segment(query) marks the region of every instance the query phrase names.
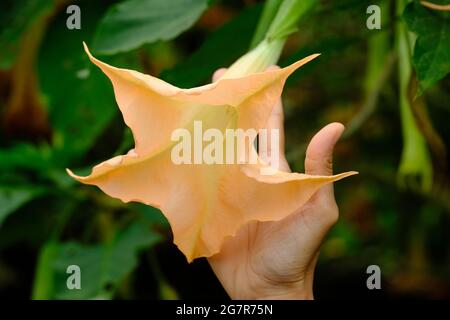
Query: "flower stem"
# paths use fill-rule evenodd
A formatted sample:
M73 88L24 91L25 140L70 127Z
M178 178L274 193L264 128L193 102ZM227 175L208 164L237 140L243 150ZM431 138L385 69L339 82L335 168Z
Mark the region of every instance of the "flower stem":
M396 32L396 43L399 60L398 64L399 78L399 100L402 125L402 130L404 145L398 172L400 185L404 185L409 181L413 184L419 184L423 191L429 191L432 186L432 177L433 171L429 152L426 145L426 141L417 125L411 106L409 94L409 86L412 74L411 59L412 44L414 40L405 27L402 21L398 21ZM407 2L400 0L397 3L397 15L401 15Z
M263 71L268 67L275 64L278 60L284 45L285 40L274 40L270 41L264 40L259 43L257 47L253 49L233 63L228 69L222 77L223 78L235 78L247 75L248 74L255 73Z
M266 0L265 4L255 32L250 46L251 49L255 48L266 36L268 30L277 13L278 10L283 0Z
M275 17L270 26L266 35L266 39L285 39L291 34L298 30L297 26L298 22L317 2L317 0L284 0L279 9Z
M268 0L265 6L252 42L252 49L246 54L237 60L225 73L221 78L237 78L251 73L262 72L268 67L277 63L286 40L288 36L297 30L297 23L317 2L317 0L286 0L282 1L276 0ZM255 47L254 43L258 43Z

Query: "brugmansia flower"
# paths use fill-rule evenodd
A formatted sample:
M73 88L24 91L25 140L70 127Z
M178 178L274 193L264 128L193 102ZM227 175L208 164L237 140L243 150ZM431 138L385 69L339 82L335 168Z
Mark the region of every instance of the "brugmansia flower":
M222 78L214 83L190 89L180 89L154 77L134 71L113 67L94 58L84 46L89 58L109 77L113 85L117 102L126 124L131 128L136 146L125 155L117 156L94 167L90 176L80 177L68 170L69 174L80 182L97 186L107 194L124 202L135 201L159 208L167 218L172 228L175 243L190 261L198 257L207 257L219 252L225 238L233 236L241 226L252 220L269 221L282 219L304 204L323 185L354 174L350 172L331 176L315 176L277 171L272 175L260 175L261 166L268 166L263 161L253 164L174 164L171 158L171 150L174 144L170 137L174 130L181 128L193 131L193 121L201 121L203 128L214 128L223 131L230 128L246 130L250 128L258 129L263 128L276 102L280 97L286 78L298 68L316 57L310 56L285 68Z

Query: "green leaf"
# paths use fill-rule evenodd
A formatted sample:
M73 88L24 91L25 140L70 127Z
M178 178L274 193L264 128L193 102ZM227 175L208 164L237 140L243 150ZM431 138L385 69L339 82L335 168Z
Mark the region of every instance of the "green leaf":
M417 74L420 84L420 94L445 76L450 72L450 18L448 13L442 13L427 9L418 3L412 3L406 8L403 16L410 30L418 35L413 56L413 64Z
M51 160L51 150L48 145L44 144L38 147L32 144L20 143L22 144L17 144L9 148L4 148L0 149L0 169L5 172L18 168L22 168L36 170L42 170L47 168L52 165Z
M194 53L184 62L176 66L172 69L162 73L161 77L166 81L177 86L186 88L193 87L206 82L211 82L211 78L214 71L221 67L227 67L248 50L249 46L261 12L261 6L257 5L245 10L238 16L210 35L199 49Z
M87 246L76 243L72 243L60 244L59 253L53 264L56 273L55 288L55 298L60 299L108 299L112 297L116 288L127 275L134 270L137 265L137 253L144 248L150 247L162 239L159 235L142 223L135 223L123 231L117 234L111 243L107 244ZM77 290L68 290L66 283L68 275L66 271L69 265L78 265L81 270L81 289Z
M39 77L42 94L48 105L50 120L53 130L53 144L52 155L55 168L68 167L73 159L79 159L93 146L96 140L105 129L117 113L113 91L107 78L94 66L89 61L83 49L82 42L92 38L92 31L103 13L93 2L87 2L83 7L84 12L90 12L83 17L83 26L81 30L74 31L59 26L65 25L66 14L62 14L55 19L45 38L39 58L38 65Z
M31 200L38 196L42 194L43 190L42 188L31 187L11 186L0 186L0 227L6 217L15 211L20 207Z
M174 38L191 27L206 9L208 5L208 0L129 0L120 3L114 6L109 10L100 23L96 32L96 36L93 50L98 53L105 54L114 54L118 52L132 50L146 43L151 43L160 40L169 40Z

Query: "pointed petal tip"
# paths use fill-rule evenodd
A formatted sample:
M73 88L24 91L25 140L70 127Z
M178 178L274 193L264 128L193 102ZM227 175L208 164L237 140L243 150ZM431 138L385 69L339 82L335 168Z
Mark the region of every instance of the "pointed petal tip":
M84 177L82 177L75 174L68 168L66 168L66 173L71 177L76 180L80 182L84 182L82 181L86 178Z
M333 181L337 181L345 178L359 174L359 172L355 171L350 171L338 174L329 177L333 177Z
M295 71L296 70L308 63L320 56L321 54L317 53L319 54L312 54L300 60L299 60L284 68L281 70L285 70L287 73L289 75Z
M85 42L83 40L82 44L83 42L83 46L84 50L88 56L91 60L94 59L95 59L92 55L89 49L89 48Z
M107 65L96 58L94 57L90 51L90 50L86 43L83 40L83 46L86 53L91 62L103 70L102 66L107 66Z
M91 57L91 54L89 48L86 43L85 41L82 42L84 50L89 57Z
M195 256L193 250L190 250L183 246L181 242L180 244L177 239L174 238L174 240L173 242L176 246L183 254L188 264L192 263L198 256ZM175 235L173 236L175 237Z
M67 168L65 169L67 174L71 177L77 180L78 180L79 177L72 172L69 168Z
M75 176L73 172L68 168L65 169L67 174L72 177L74 177Z
M349 172L345 172L331 176L329 177L334 177L338 179L338 180L344 178L355 175L359 174L359 172L355 171L347 171Z
M317 58L322 54L320 53L314 53L316 54L312 54L300 60L299 62L304 62L300 64L302 65L305 64Z

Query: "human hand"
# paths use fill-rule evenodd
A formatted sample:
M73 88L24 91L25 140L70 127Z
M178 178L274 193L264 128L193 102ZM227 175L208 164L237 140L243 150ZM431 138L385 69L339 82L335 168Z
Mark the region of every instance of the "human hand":
M337 222L339 211L334 197L333 184L328 184L320 189L306 204L281 221L267 222L252 222L241 228L237 235L225 242L220 252L208 259L213 270L231 298L236 299L314 299L312 290L314 273L321 244L329 230ZM305 166L305 173L313 175L332 175L332 155L334 147L344 130L344 126L339 123L331 123L319 131L312 139L306 151ZM272 111L266 126L268 130L279 129L280 136L279 151L280 158L279 162L281 171L291 171L284 155L284 117L282 104L280 100ZM219 69L214 75L213 80L217 80L226 69ZM270 155L271 150L270 144L268 149L260 149L259 153L266 152Z

